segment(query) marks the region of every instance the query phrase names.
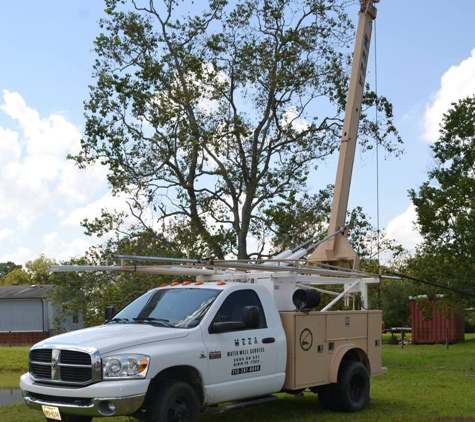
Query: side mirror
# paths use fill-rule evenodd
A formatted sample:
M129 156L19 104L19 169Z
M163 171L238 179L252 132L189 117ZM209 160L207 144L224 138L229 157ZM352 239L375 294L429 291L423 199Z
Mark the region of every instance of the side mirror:
M242 309L242 321L237 321L215 322L210 325L209 330L209 334L221 333L235 331L240 331L246 329L255 329L259 327L259 307L255 306L244 306Z
M234 331L239 331L245 329L246 327L245 323L236 321L227 321L225 322L216 322L212 324L209 328L209 333L212 334L222 333Z
M116 313L115 311L115 307L113 306L109 306L105 308L105 320L107 321L111 319L114 315Z

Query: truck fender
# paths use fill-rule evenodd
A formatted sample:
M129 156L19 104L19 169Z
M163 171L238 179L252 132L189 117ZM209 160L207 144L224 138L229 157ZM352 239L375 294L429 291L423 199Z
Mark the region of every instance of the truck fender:
M346 344L346 345L339 347L336 351L332 360L330 364L329 373L329 383L338 383L338 374L341 362L349 351L353 355L350 360L355 360L361 362L370 370L369 361L365 352L361 349L357 347L353 344Z
M170 367L163 370L154 377L150 383L146 398L150 400L154 393L158 385L172 381L170 380L184 382L191 386L195 391L198 399L202 404L205 400L203 386L204 382L200 371L195 367L187 365L179 365L181 366Z

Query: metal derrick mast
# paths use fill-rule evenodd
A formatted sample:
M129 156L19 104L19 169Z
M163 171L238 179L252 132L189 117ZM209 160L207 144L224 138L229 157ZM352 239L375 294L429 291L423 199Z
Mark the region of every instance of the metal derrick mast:
M308 258L308 262L336 262L341 266L351 266L355 269L359 269L359 257L349 243L344 229L348 203L359 124L361 113L363 94L369 57L373 21L376 17L377 11L375 4L380 0L361 0L353 60L344 121L334 192L328 231L329 236L341 230L341 232L319 245Z

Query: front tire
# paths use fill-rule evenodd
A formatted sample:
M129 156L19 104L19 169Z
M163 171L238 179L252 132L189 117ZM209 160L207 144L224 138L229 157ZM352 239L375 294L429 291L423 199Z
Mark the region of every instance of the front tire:
M196 394L193 388L187 383L179 381L172 381L158 386L147 407L146 414L146 422L198 422L199 406L199 402Z
M341 363L341 365L338 376L338 382L336 386L336 392L339 404L339 410L346 412L356 412L362 410L369 401L370 393L370 382L368 370L363 363L355 361L347 361Z

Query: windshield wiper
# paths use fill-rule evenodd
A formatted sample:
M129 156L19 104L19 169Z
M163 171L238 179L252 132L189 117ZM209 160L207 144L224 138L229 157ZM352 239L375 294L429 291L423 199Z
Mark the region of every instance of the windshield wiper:
M152 317L148 317L146 318L134 318L132 319L136 322L143 322L160 323L166 326L175 328L175 325L171 324L168 319L158 318Z
M129 319L125 318L114 318L112 319L111 319L105 322L108 322L106 323L112 322L121 323L125 323L129 322Z

